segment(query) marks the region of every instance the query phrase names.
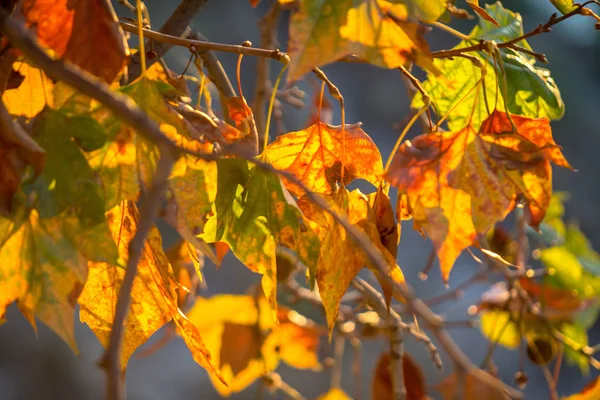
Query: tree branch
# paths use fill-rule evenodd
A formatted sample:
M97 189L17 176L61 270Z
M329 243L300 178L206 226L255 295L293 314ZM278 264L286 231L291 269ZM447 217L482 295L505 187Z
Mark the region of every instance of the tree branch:
M288 54L277 49L272 50L238 45L234 45L195 40L187 39L166 34L143 28L144 36L157 41L187 47L195 47L197 51L204 50L209 50L220 51L251 56L272 58L285 64L289 63L289 58ZM137 34L138 26L122 21L120 22L122 29L131 33Z
M160 29L159 32L175 36L181 36L186 30L191 21L207 0L182 0L175 10ZM152 59L147 59L147 66L150 67L153 63L161 58L173 45L167 42L159 42L152 45L152 49L156 52L156 56ZM131 62L129 66L129 77L130 81L135 80L142 73L140 64L141 56L138 52L131 56ZM145 48L150 48L151 36Z

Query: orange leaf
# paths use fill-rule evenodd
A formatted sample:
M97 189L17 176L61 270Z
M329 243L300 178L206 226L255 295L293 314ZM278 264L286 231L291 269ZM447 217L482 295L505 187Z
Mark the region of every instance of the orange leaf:
M567 397L563 397L563 400L592 400L600 398L600 377L596 377L596 378L586 385L582 391L578 393L571 395Z
M224 385L210 373L210 378L215 388L223 397L243 390L267 372L276 369L281 359L293 368L305 369L321 369L317 354L320 336L325 332L309 320L295 312L284 307L279 307L278 312L279 325L272 317L269 303L264 296L236 295L219 295L208 299L199 298L189 314L191 320L199 330L215 360L220 367L228 385Z
M345 125L345 159L342 160L343 147L341 126L333 126L319 122L303 130L282 135L267 147L267 156L275 168L289 171L301 180L311 190L318 193L333 193L337 181L341 181L341 165L345 166L344 179L345 184L356 178L364 179L376 185L380 180L382 169L382 162L380 153L377 147L370 137L360 128L361 124ZM302 190L292 183L284 181L289 191L298 196L303 194Z
M455 399L457 394L461 393L463 399L492 400L508 400L509 398L505 393L485 383L469 374L466 374L463 380L459 380L458 375L454 373L450 375L443 381L434 387L435 390L442 394L443 400L450 400ZM464 391L462 388L458 388L464 384Z
M211 361L211 356L195 326L188 321L178 308L172 267L162 249L162 240L158 230L153 228L146 239L131 293L132 298L123 336L123 346L120 367L125 368L130 357L151 335L173 318L180 334L190 349L196 362L221 379L220 374ZM79 298L81 320L88 324L104 346L108 346L119 291L125 274L124 268L104 263L89 262L89 277ZM139 216L135 203L130 201L124 201L106 214L113 238L117 244L120 256L126 262L129 252L129 244L136 232Z
M409 354L405 353L402 360L402 369L406 392L406 400L419 400L427 398L427 392L425 388L425 382L421 370ZM373 400L389 400L394 399L392 378L390 368L390 356L389 352L383 352L380 357L374 373L371 391Z
M317 267L316 278L325 310L329 328L331 333L336 321L341 298L347 290L352 280L364 266L368 264L365 253L358 248L353 240L347 234L346 230L321 209L303 197L298 201L298 205L307 219L308 224L319 237L321 244ZM391 254L381 243L375 213L369 204L368 198L358 190L349 192L345 189L341 189L338 193L326 198L333 210L343 215L347 215L349 222L365 232L372 239L372 244L378 248L385 256L389 269L386 274L397 283L404 284L404 276ZM383 289L388 305L392 295L392 287L385 285ZM380 282L385 282L376 269L372 268Z
M470 0L472 1L466 0L467 4L471 7L474 12L478 14L481 18L493 24L497 27L500 28L500 24L496 21L494 17L487 12L484 8L480 7L478 3L479 3L478 0Z
M408 203L416 225L427 233L436 247L443 278L447 281L454 262L461 252L475 241L477 234L485 234L497 221L501 221L513 208L520 195L525 199L530 225L536 227L542 220L550 201L552 189L550 160L563 167L570 167L553 140L548 120L544 118L534 119L513 115L514 131L507 114L495 110L482 125L478 134L470 125L457 132L443 132L420 135L411 142L407 141L400 147L385 177L391 184L399 188L399 193L408 195Z
M106 0L25 0L22 9L27 25L34 28L41 42L56 52L58 56L63 58L109 83L112 83L125 66L129 55L128 47L110 2Z

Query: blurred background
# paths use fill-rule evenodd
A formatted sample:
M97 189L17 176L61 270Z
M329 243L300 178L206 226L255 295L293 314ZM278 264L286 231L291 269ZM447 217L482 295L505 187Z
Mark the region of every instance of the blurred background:
M597 121L600 105L600 32L595 31L590 18L574 17L554 27L551 33L532 38L529 42L535 50L547 55L552 75L561 91L566 108L565 117L552 123L555 141L564 147L564 155L579 172L554 169L554 189L572 194L565 211L567 219L577 221L596 249L600 249L600 155L600 129ZM103 350L88 326L79 323L75 326L80 354L76 355L52 332L40 324L38 336L14 306L7 313L8 322L0 326L0 400L49 399L104 399L105 377L96 364ZM346 100L346 123L363 122L363 129L375 140L386 160L399 133L393 125L404 120L409 112L409 100L399 72L385 70L367 65L341 63L323 68L330 78L340 89ZM194 362L182 341L176 338L150 356L143 358L133 356L127 370L127 399L219 399L203 369ZM209 0L191 24L212 41L235 44L248 40L257 45L260 41L257 24L272 2L265 0L254 10L247 0ZM411 221L404 225L397 261L420 297L427 298L446 291L435 266L427 281L420 281L418 274L426 264L432 245L413 231ZM229 253L219 271L211 264L204 269L208 289L202 295L221 293L244 293L249 286L259 281L258 276L250 272ZM319 373L294 370L281 366L279 370L284 380L308 398L314 398L328 390L331 372L327 369ZM555 10L548 0L527 1L504 0L504 6L523 15L525 32L548 20ZM312 110L311 101L315 88L321 86L309 75L297 85L306 92L308 107L301 111L285 105L283 121L287 131L302 129ZM488 343L475 328L451 328L454 339L476 364L482 362ZM433 309L450 320L465 320L468 306L477 303L485 285L471 285L462 299L447 302ZM444 357L445 369L439 372L432 364L425 348L409 339L406 348L424 371L428 385L435 385L451 372L451 363ZM362 368L363 398L369 398L371 377L380 353L386 347L382 341L365 341ZM579 391L598 371L583 376L577 367L563 365L558 390L563 395ZM501 378L512 385L518 368L519 352L498 348L493 356ZM530 380L525 390L527 398L536 399L549 398L547 384L539 368L526 361L525 371ZM153 29L157 30L176 7L177 1L147 0L146 4L150 12ZM469 278L478 268L469 256L462 255L451 274L450 288ZM256 59L244 57L241 76L244 92L251 102L255 83ZM188 49L178 48L170 51L166 58L169 67L176 72L182 72L189 58ZM453 47L458 41L446 33L433 30L427 37L433 50ZM348 347L343 372L343 385L348 393L353 393L354 384L350 370L352 353ZM219 57L232 81L235 74L236 55L220 53ZM279 27L280 49L287 49L288 12L284 12ZM452 26L467 34L476 21L453 21ZM589 332L590 344L600 343L600 326L598 322ZM253 386L233 399L254 399L258 390ZM307 316L322 322L321 314L307 307ZM114 1L118 15L130 17L129 12ZM340 124L339 110L334 105L334 124ZM273 79L281 66L271 61ZM365 193L375 190L367 185L358 185ZM325 353L330 353L326 340L322 345ZM164 332L160 331L149 342L155 341ZM439 398L439 394L431 390L430 397Z

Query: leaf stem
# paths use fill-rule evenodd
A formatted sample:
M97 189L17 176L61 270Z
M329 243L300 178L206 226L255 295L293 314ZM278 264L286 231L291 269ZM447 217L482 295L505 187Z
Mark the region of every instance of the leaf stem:
M269 138L270 124L276 96L279 85L283 75L288 66L286 63L280 71L273 87L272 92L270 99L265 128L264 137L263 142L264 140L262 158L266 153L266 149L268 144Z
M414 114L403 130L399 136L389 157L386 163L384 170L388 170L394 157L400 146L404 138L410 129L414 124L420 117L429 107L428 102L420 108L418 112Z
M141 74L143 75L146 70L146 59L144 37L143 21L142 12L142 4L141 0L137 0L136 5L136 11L137 15L139 43L139 47L141 66Z

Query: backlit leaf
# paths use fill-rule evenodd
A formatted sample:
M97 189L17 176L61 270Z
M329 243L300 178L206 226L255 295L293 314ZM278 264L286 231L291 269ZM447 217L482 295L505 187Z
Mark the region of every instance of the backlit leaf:
M209 243L224 242L228 244L235 255L251 270L263 275L262 286L275 314L277 308L276 295L277 280L275 246L282 245L295 251L307 267L315 264L318 251L318 239L301 221L301 214L284 187L279 177L271 173L256 167L242 159L223 159L218 161L218 177L217 196L215 204L215 213L206 224L202 239Z
M548 120L512 116L515 132L506 114L495 110L483 123L478 134L470 124L458 132L441 132L421 135L401 145L385 178L393 185L399 188L400 195L406 193L415 223L431 238L437 251L443 278L447 281L452 265L461 252L475 241L477 234L485 234L497 221L501 221L513 208L518 194L525 198L529 225L537 227L542 220L551 199L552 186L550 160L561 166L570 167L552 138Z
M576 323L564 323L559 326L559 330L564 336L570 345L571 346L564 346L565 356L569 364L575 364L585 373L589 373L589 362L588 357L573 349L573 347L576 349L588 346L588 333L582 326Z
M351 282L361 269L368 265L365 253L358 248L353 240L348 235L344 227L338 223L329 215L305 198L300 198L299 205L307 219L310 226L318 235L322 244L317 265L316 278L326 315L330 334L335 326L341 298L347 290ZM333 210L348 217L349 222L365 232L372 239L372 244L380 250L388 262L388 275L398 283L404 283L404 277L393 256L381 243L375 213L369 203L369 199L358 190L349 192L345 189L340 189L336 194L325 198ZM383 291L389 303L391 296L391 289L386 286ZM378 272L373 268L377 276Z
M432 21L436 20L445 10L445 1L438 0L427 2L418 0L398 1L368 0L364 1L346 0L341 1L325 0L309 0L301 2L298 10L293 13L290 25L290 38L289 49L291 61L288 80L295 80L315 67L331 63L340 59L349 54L353 54L366 61L385 68L394 68L412 61L428 61L428 47L422 36L424 32L423 28L413 21L418 19ZM392 14L394 18L390 17L388 13Z
M341 165L345 167L344 180L346 184L356 178L364 179L376 185L380 180L382 169L381 155L377 147L370 137L360 128L360 124L346 125L344 132L345 138L345 156L343 156L342 130L340 126L332 126L321 122L317 123L303 130L280 135L276 140L267 147L267 154L272 164L275 168L289 171L301 180L311 190L318 193L332 193L337 182L341 181ZM294 194L300 197L303 193L302 189L291 183L285 182L288 189Z
M131 294L131 302L125 323L121 361L121 367L125 368L131 355L155 332L173 318L180 333L192 351L195 360L210 372L217 373L208 350L204 346L196 329L188 323L178 308L172 267L162 249L162 242L160 234L156 228L152 228L145 242ZM79 298L81 320L89 325L102 344L106 347L109 342L119 292L126 270L121 266L105 263L89 263L89 278ZM126 264L129 254L129 244L136 232L139 216L134 202L124 202L109 211L107 215L111 232L116 243L122 260Z
M15 115L22 115L31 119L40 112L46 105L53 106L53 96L52 91L54 84L45 74L42 70L38 69L23 61L18 61L13 64L13 68L26 77L23 81L17 88L4 91L2 100L10 114Z
M444 116L452 109L448 119L449 130L457 130L463 128L470 122L476 130L488 116L490 111L495 107L502 110L507 106L510 113L534 118L545 117L552 119L561 118L564 113L564 106L558 89L548 71L535 65L535 60L510 48L500 49L506 75L506 88L508 97L504 98L504 79L496 70L493 59L489 54L481 52L470 53L481 61L486 71L485 82L478 85L482 72L469 60L462 57L451 59L434 59L434 65L441 73L438 77L431 73L423 85L435 106L439 115ZM520 15L504 8L500 3L485 6L487 13L499 23L500 28L480 17L480 23L471 32L469 36L476 39L495 40L498 44L523 35L523 24ZM417 94L411 106L419 109L422 105L421 94ZM474 44L463 41L454 48L459 48ZM527 42L522 41L517 44L529 49ZM455 104L464 97L461 104L454 108ZM478 88L467 94L476 84Z
M197 327L221 371L228 386L224 385L210 373L210 378L215 388L223 397L243 390L266 373L276 369L281 359L293 368L306 369L321 369L317 354L320 335L324 332L311 321L293 311L282 307L278 310L279 324L272 318L270 304L263 296L237 295L218 295L208 299L198 298L188 317Z
M518 348L522 339L522 335L518 326L515 322L511 320L511 316L509 312L498 310L487 310L481 312L480 317L481 330L483 335L492 343L496 343L507 348L514 349Z
M351 400L351 399L342 389L336 388L331 388L328 392L318 397L317 400Z
M27 25L34 28L41 42L56 52L58 56L63 58L111 84L125 66L129 53L125 37L119 25L114 11L110 2L106 0L25 0L22 9Z
M96 236L95 231L105 227L82 229L77 219L73 216L63 215L43 220L35 209L23 215L19 215L16 222L0 220L0 294L0 315L3 315L7 305L16 300L24 315L30 315L29 321L34 323L33 316L36 316L53 330L77 352L74 334L74 306L82 287L88 277L87 259L100 260L110 257L113 248L96 248L95 240L102 240L100 235Z
M583 388L581 392L565 397L562 397L563 400L592 400L600 398L600 377L596 377L595 379L591 381Z

